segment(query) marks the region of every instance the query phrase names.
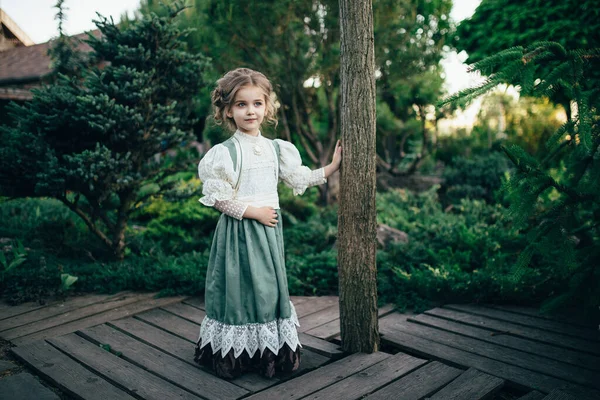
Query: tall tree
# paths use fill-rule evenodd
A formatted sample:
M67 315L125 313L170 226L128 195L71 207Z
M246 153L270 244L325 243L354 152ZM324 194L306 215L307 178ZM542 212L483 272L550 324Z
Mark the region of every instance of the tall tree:
M193 98L203 85L203 73L208 64L202 56L188 53L181 38L185 33L176 27L174 20L182 8L178 6L165 17L151 15L134 22L126 28L120 28L105 18L95 21L103 36L98 39L91 35L87 41L93 49L95 60L103 66L84 71L82 80L61 75L57 82L34 92L34 99L23 105L12 105L13 125L0 127L0 194L11 197L44 196L58 198L86 223L89 228L110 250L116 259L124 258L126 245L125 231L130 214L143 199L168 187L165 176L170 171L151 159L159 151L176 147L190 135L191 125L190 109Z
M338 0L283 0L275 3L241 1L193 0L194 7L187 12L181 23L197 29L188 39L191 48L212 58L215 70L220 73L239 66L245 66L262 71L273 80L281 107L279 115L281 136L298 144L305 158L312 166L325 166L331 158L340 129L339 102L340 26ZM381 94L395 104L392 108L394 118L402 121L420 119L419 115L413 111L413 103L423 103L427 89L404 90L417 75L431 73L439 61L446 38L452 33L448 17L452 0L377 0L373 2L376 68L380 73ZM336 197L336 174L330 178L328 184L319 186L323 202L332 202ZM141 7L142 13L160 10L159 0L146 0ZM394 129L381 135L395 139L405 133L402 129ZM431 79L421 79L420 84L431 87ZM389 161L382 145L382 157ZM393 142L394 150L400 146Z
M376 155L375 76L373 19L372 4L370 0L340 0L340 27L341 59L340 63L341 93L340 105L341 121L341 132L343 151L339 216L338 262L339 268L339 296L342 346L344 350L352 352L373 352L378 350L379 344L376 275Z

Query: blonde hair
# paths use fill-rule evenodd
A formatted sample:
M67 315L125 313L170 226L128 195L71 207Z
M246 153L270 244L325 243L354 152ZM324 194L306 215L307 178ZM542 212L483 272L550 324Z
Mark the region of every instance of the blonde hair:
M237 129L234 119L227 116L230 107L234 100L237 93L241 88L249 86L255 86L259 88L264 92L266 109L264 120L277 126L276 108L274 100L274 95L271 83L265 75L257 71L246 68L238 68L228 72L217 81L217 87L212 91L211 97L214 113L214 120L217 125L224 123L226 127L233 131Z

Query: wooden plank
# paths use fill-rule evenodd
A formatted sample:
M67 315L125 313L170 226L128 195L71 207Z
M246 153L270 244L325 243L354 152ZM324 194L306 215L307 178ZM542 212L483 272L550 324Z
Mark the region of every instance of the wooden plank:
M201 397L217 400L224 399L235 399L247 395L248 391L232 384L167 354L133 338L116 329L103 324L80 331L77 333L96 345L105 344L110 345L111 352L121 352L120 358L158 375L162 378Z
M32 375L23 371L21 373L10 375L0 379L0 399L21 400L29 400L33 399L38 400L61 400L53 391L44 386Z
M300 304L304 302L308 301L313 297L309 296L290 296L290 302L291 300L294 305Z
M291 380L279 384L247 398L255 400L279 400L283 399L290 400L299 399L333 383L340 381L346 377L363 370L389 357L389 353L377 352L372 354L356 353L310 372Z
M10 370L15 369L19 367L18 365L10 361L2 359L0 359L0 376L6 375L5 374L5 372Z
M528 316L495 309L477 306L470 304L449 304L442 307L445 308L487 317L533 328L566 335L587 340L594 342L600 341L600 332L596 329L588 329L574 326L561 322L540 319L535 317Z
M581 319L582 318L575 317L571 314L567 313L553 314L542 314L538 308L534 307L527 307L518 305L498 304L487 304L485 303L480 305L488 308L492 308L535 317L548 320L564 322L573 325L577 325L584 328L593 329L597 329L597 325L593 321Z
M39 321L34 321L27 324L3 331L0 335L7 340L10 340L54 327L79 319L106 311L111 309L151 298L156 294L154 293L139 294L137 293L129 293L101 303L102 304L94 304L73 310L73 311L61 314Z
M581 366L590 369L600 371L600 357L582 353L577 351L556 347L551 345L529 340L515 336L498 333L449 320L425 314L421 314L414 317L409 318L408 321L421 324L456 333L483 341L500 345L510 348L535 354L574 365Z
M380 318L393 312L396 308L397 307L393 304L390 303L378 308L378 318Z
M162 350L175 357L192 365L198 365L193 361L194 349L193 342L171 334L161 329L134 318L126 318L107 322L107 325L120 330L126 334L134 337L138 340Z
M31 323L38 322L47 318L75 310L90 305L108 301L112 301L125 295L125 291L115 295L108 295L90 294L72 298L68 298L63 302L59 301L55 302L35 311L22 314L0 321L0 332Z
M433 361L414 371L368 396L367 399L372 400L386 400L396 398L400 398L403 400L419 400L429 395L445 385L460 375L463 371L459 369L448 366L436 361ZM455 399L448 396L446 399Z
M430 400L477 400L492 399L498 391L505 385L503 380L494 376L484 373L473 368L469 368L466 372L462 373L459 377L434 395L430 397Z
M135 316L136 319L140 319L164 330L171 333L195 343L196 343L199 337L200 325L189 321L160 309L151 309Z
M202 297L190 297L183 301L183 303L188 305L193 306L204 311L205 311L205 305L204 298Z
M399 331L463 350L509 364L521 367L585 386L600 389L600 383L597 372L574 366L540 356L511 349L498 345L463 336L458 334L441 330L427 326L406 321L397 322L393 320L393 314L380 320L380 332L385 335L391 331Z
M321 399L343 399L348 400L357 399L376 390L380 387L414 370L427 363L427 360L418 358L402 353L398 353L356 374L350 376L310 395L305 398L314 400Z
M336 359L343 357L344 353L339 346L330 342L325 341L303 333L299 333L298 335L300 342L304 348L310 349L314 352L322 355L329 358Z
M193 361L195 346L190 346L190 342L195 343L197 337L191 340L177 336L160 328L150 324L140 319L132 318L128 318L115 321L111 321L107 325L116 328L137 339L143 342L159 349L181 360L211 373L210 369L205 368L201 366ZM230 381L231 383L253 392L264 389L279 382L279 378L275 377L270 379L261 376L255 373L248 373ZM301 349L301 362L299 370L290 375L292 377L323 364L330 360L307 349Z
M339 304L334 304L334 305L314 313L312 313L304 317L299 319L300 326L298 328L298 332L305 332L314 328L332 321L339 318Z
M339 298L336 296L321 296L317 297L313 297L308 300L297 305L294 304L297 315L299 319L332 306L336 304L339 306Z
M283 377L287 380L294 380L296 376L302 375L309 371L313 370L327 363L330 359L307 349L302 349L301 347L300 365L299 369L290 374L282 375L278 372L273 378L267 378L255 372L244 373L242 376L230 381L237 385L245 388L252 392L258 392L277 385L281 382Z
M327 364L331 360L330 358L312 351L307 348L301 348L301 352L300 365L298 370L290 374L287 378L289 378L305 373L306 371L310 371L320 367L325 364Z
M26 336L11 340L13 344L20 345L38 340L62 335L112 320L130 316L146 310L176 302L180 302L186 296L177 296L175 297L167 297L155 299L147 299L128 304L96 314L76 320L39 332L34 333Z
M574 396L568 394L560 390L554 390L545 397L542 399L547 400L578 400L578 398Z
M531 391L525 395L519 398L518 400L540 400L544 398L546 396L545 395L537 391L533 390L534 391Z
M41 305L37 302L28 302L17 305L10 305L3 301L0 304L0 321L9 318L34 311L45 307L47 305Z
M329 322L312 329L306 331L307 334L312 336L326 340L337 337L340 333L340 321L339 317ZM392 304L388 304L378 309L378 319L393 312L396 307Z
M199 397L145 370L126 361L73 333L46 340L51 344L94 371L97 374L130 393L148 400L153 399L162 400L171 398L197 400Z
M546 332L536 329L514 324L504 321L500 321L484 317L442 308L435 308L424 312L425 314L447 319L469 325L490 330L496 332L550 344L579 351L585 353L596 355L600 355L600 349L591 346L592 342L563 335L554 333Z
M519 367L498 361L462 350L399 331L388 331L382 338L383 342L397 347L402 350L418 356L432 358L459 367L472 367L506 380L509 386L522 390L529 389L535 389L547 393L559 387L574 385L563 380L551 377Z
M174 303L164 307L160 307L161 310L167 311L178 316L196 324L200 325L206 314L205 312L194 307L186 304L180 303Z
M600 391L596 390L590 390L581 386L572 386L568 387L564 387L555 389L555 391L559 391L565 394L569 395L578 400L596 400L600 399Z
M90 371L43 340L26 345L11 348L12 353L45 379L66 393L74 397L89 400L135 400L129 394L114 386L98 375Z
M325 340L330 339L340 334L340 320L341 319L337 318L333 320L317 327L306 331L305 333L308 335Z

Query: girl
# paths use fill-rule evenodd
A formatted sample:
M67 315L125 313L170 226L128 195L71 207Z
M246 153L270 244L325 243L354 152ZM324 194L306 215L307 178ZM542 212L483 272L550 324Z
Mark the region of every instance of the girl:
M224 124L235 133L226 141L211 148L200 161L198 168L199 177L203 183L203 197L198 201L207 206L213 206L223 213L218 221L211 248L205 287L205 317L202 321L194 358L197 363L211 367L218 376L229 379L237 377L246 371L256 369L263 375L270 378L278 371L291 372L298 369L300 362L300 346L296 328L299 324L295 309L289 298L284 257L284 247L277 184L280 179L293 190L294 195L303 194L307 187L325 183L328 176L339 169L341 158L341 146L338 140L331 164L313 171L303 165L298 151L292 143L279 139L271 140L261 135L260 128L263 122L276 123L276 109L272 99L272 85L262 73L244 67L229 72L217 81L217 86L212 95L215 122Z

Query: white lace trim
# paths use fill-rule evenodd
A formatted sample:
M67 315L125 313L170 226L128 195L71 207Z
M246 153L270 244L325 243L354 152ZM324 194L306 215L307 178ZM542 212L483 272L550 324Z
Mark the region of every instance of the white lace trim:
M209 206L214 206L216 201L224 201L231 200L234 196L234 191L231 185L225 181L217 179L209 179L203 182L203 193L205 196L198 200L203 204Z
M243 202L236 200L230 200L222 201L216 200L214 207L218 210L230 216L239 220L242 220L245 212L249 204L244 204Z
M300 326L294 306L290 300L291 318L281 318L265 323L250 323L242 325L232 325L223 323L206 316L201 324L198 342L201 342L201 348L211 343L213 354L220 350L223 358L233 348L235 358L239 357L245 348L251 358L258 349L262 357L264 349L268 348L276 355L286 342L294 352L298 346L302 347L299 341L296 326Z

